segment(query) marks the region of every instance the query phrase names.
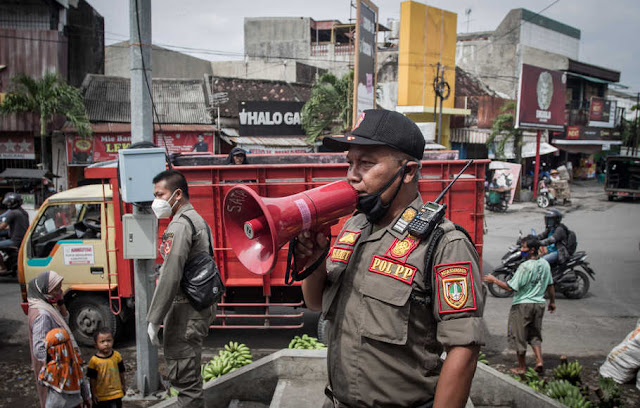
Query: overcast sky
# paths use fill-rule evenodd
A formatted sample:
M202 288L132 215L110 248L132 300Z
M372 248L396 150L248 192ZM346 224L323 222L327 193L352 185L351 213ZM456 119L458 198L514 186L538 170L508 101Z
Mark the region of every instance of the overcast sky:
M640 92L640 0L431 0L426 3L458 14L458 32L467 32L466 9L470 9L469 31L494 30L511 8L525 8L536 13L546 8L543 15L581 30L580 60L622 72L620 83L630 87L629 92ZM243 53L243 17L281 16L286 17L310 17L317 20L337 19L344 23L355 16L355 9L351 9L350 0L152 0L152 36L154 44L165 46L209 60L223 60L240 59ZM129 0L87 0L105 19L106 45L129 39ZM387 18L400 18L400 0L372 0L378 6L380 17L379 22L386 25Z

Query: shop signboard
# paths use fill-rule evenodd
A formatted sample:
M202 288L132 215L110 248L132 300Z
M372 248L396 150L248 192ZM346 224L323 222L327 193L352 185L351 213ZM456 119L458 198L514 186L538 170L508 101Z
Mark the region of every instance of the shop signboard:
M615 125L615 116L617 105L616 101L612 101L597 97L592 97L590 102L589 121L588 126L593 127L613 128Z
M354 82L353 124L355 124L362 111L375 108L375 98L376 80L375 76L376 50L376 41L378 14L378 8L370 0L357 0L356 25L355 71Z
M564 130L565 112L566 73L550 70L522 63L518 100L516 122L516 128L524 128L558 130Z
M301 102L278 101L241 101L238 106L239 118L239 136L300 136L306 134L301 126L301 117L300 112L305 103Z
M33 136L12 136L0 135L0 159L19 159L34 160L35 158L34 140Z
M66 139L67 145L67 158L69 166L85 166L94 163L118 159L118 151L129 147L131 143L131 137L130 133L120 133L118 134L95 134L88 138L83 138L77 135L68 135ZM203 152L213 152L213 133L187 132L156 132L154 135L154 143L161 147L166 147L169 153L185 153L194 151ZM202 141L197 137L202 134Z

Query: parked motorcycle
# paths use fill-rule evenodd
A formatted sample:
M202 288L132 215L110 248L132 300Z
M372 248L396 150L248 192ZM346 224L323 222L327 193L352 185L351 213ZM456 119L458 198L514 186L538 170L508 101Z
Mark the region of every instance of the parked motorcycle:
M548 186L549 182L549 179L543 176L538 183L538 195L536 200L538 206L542 208L546 208L554 205L555 201L554 195Z
M485 192L485 198L486 208L492 211L497 212L506 212L508 208L508 204L510 200L510 190L493 190L491 189Z
M556 292L560 292L570 299L579 299L583 297L587 294L590 287L590 282L589 278L595 280L595 273L586 260L587 256L586 251L576 251L566 262L552 266L551 271ZM501 261L502 265L496 268L492 273L497 279L505 282L511 279L515 273L519 265L527 259L522 257L520 251L520 236L515 245L510 246L508 252L502 257ZM493 296L503 298L512 296L513 292L503 289L494 283L487 284L489 290Z

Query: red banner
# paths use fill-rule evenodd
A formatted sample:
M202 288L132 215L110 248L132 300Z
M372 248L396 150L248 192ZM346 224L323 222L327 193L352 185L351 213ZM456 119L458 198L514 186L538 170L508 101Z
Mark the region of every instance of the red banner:
M562 72L550 70L534 66L523 64L520 79L520 86L518 102L518 110L516 127L557 130L564 130L565 117L566 77Z
M34 160L35 158L34 140L33 136L4 136L0 136L0 159L23 159Z
M580 126L568 126L567 129L566 135L566 139L573 140L581 139L580 138Z
M67 152L68 164L72 166L85 165L100 162L118 159L118 151L129 147L131 143L131 138L130 133L125 133L121 134L95 134L87 140L76 135L67 136ZM167 147L169 153L183 153L195 151L200 152L213 152L213 142L214 138L212 133L184 132L173 132L171 133L156 133L154 136L154 143L161 147Z

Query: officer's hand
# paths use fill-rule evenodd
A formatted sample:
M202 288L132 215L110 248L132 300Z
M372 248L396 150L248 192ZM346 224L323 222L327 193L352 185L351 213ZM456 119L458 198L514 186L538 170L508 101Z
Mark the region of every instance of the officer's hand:
M153 323L149 323L147 332L152 344L158 347L161 345L159 339L158 334L160 327L161 326Z
M329 244L327 237L321 232L315 232L305 231L298 235L298 243L295 249L295 258L297 265L308 267L320 257Z

